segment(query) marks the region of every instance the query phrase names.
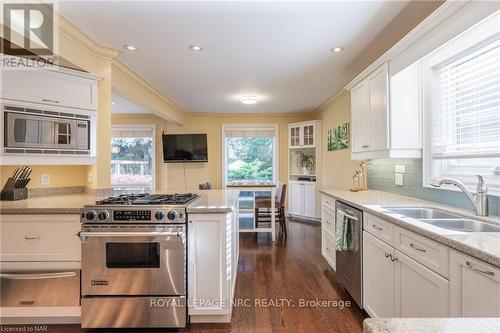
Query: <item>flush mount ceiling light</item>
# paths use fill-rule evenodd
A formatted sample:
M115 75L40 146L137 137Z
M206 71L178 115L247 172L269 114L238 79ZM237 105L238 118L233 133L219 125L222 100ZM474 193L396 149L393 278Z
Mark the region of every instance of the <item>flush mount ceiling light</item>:
M115 105L117 103L113 101L112 100L111 105Z
M240 97L240 102L244 104L250 105L251 104L256 104L258 102L258 98L259 97L251 95L253 96L244 96Z
M189 48L192 51L199 52L203 50L203 48L201 46L197 45L190 45Z
M134 46L129 44L125 44L124 46L123 44L123 48L129 51L136 51L138 50L137 47Z
M329 51L336 53L342 52L343 50L343 48L341 47L337 47L333 48Z

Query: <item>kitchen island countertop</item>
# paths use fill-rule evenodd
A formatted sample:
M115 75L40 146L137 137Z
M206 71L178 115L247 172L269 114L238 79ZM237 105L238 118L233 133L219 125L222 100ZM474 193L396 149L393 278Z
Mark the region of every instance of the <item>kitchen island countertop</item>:
M0 214L79 214L84 205L92 204L109 196L98 196L87 193L74 194L50 196L42 196L15 201L0 201ZM189 213L219 213L230 212L236 209L239 195L239 191L235 190L207 190L203 191L193 191L202 197L191 203L187 210ZM161 193L179 193L179 191L167 191Z
M464 333L468 332L481 333L500 332L500 318L387 318L385 319L369 318L364 320L363 325L363 333Z

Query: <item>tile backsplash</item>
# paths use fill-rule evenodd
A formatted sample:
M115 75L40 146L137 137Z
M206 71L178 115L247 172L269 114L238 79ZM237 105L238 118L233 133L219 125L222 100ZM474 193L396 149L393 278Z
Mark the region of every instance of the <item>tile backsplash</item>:
M423 179L423 172L422 159L388 159L386 160L376 160L368 161L367 166L367 180L369 189L379 190L441 203L457 207L469 209L473 209L473 207L465 195L460 192L423 187L422 183ZM496 197L489 195L489 211L491 215L500 215L500 197ZM403 186L395 185L395 165L405 165L405 173L403 177Z

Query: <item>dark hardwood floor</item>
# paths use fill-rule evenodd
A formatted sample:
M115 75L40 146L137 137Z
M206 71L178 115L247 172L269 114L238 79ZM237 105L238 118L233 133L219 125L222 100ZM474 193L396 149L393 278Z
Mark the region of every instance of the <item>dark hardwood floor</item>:
M242 306L234 307L231 324L194 324L182 331L197 332L344 332L361 332L365 315L336 281L335 275L321 255L321 232L320 225L316 223L293 221L288 221L288 239L281 239L273 246L269 235L240 234L240 255L235 299L242 300ZM322 307L313 305L302 307L304 301L350 301L351 307ZM48 333L79 333L84 331L75 325L49 325ZM163 332L167 330L132 330L132 332ZM128 332L131 330L108 330L108 332Z

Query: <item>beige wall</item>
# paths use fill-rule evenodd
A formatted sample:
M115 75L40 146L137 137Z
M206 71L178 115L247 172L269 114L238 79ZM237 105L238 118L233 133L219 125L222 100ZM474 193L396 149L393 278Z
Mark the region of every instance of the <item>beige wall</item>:
M185 116L185 125L177 126L168 123L154 115L112 114L112 124L131 124L136 123L156 125L156 190L177 190L181 191L197 189L199 183L210 180L215 188L221 188L222 184L222 124L279 124L279 179L286 182L288 170L287 151L287 123L311 119L311 115L293 115L285 114L281 115L229 114L189 114ZM163 130L173 133L207 133L209 162L205 163L164 164L162 159L161 134ZM186 184L184 174L184 167L186 176Z
M351 148L335 151L327 151L327 131L340 125L346 122L351 122L350 105L350 93L345 91L325 105L314 115L315 119L322 120L322 138L323 142L322 147L322 188L335 188L348 189L352 187L352 175L359 163L351 160Z
M54 187L82 186L86 186L87 166L38 166L30 166L33 170L30 183L28 187L31 188ZM0 170L0 184L4 184L9 176L10 177L17 166L2 166ZM41 186L41 175L44 174L50 175L50 182L49 186Z

